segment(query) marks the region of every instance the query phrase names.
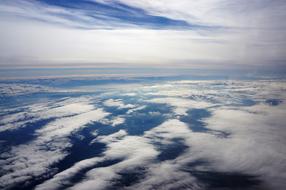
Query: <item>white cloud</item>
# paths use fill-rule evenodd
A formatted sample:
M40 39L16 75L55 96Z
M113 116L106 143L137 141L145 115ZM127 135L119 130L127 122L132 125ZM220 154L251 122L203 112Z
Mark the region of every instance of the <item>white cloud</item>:
M127 114L132 114L134 112L145 109L147 106L143 105L143 106L136 107L132 109L129 109L127 112Z
M127 170L134 169L138 167L141 167L148 164L158 154L152 145L149 144L147 139L141 137L131 136L125 136L122 140L114 141L108 145L108 149L105 153L106 157L110 159L119 158L124 158L124 160L114 165L102 168L96 168L88 172L86 176L87 178L83 181L75 185L70 189L89 189L91 186L96 189L103 189L107 187L112 184L112 180L120 177L116 172Z
M96 139L99 142L107 143L108 148L104 155L100 160L122 159L124 160L114 165L92 169L86 174L86 178L81 182L74 185L71 189L90 189L91 186L95 189L104 189L112 185L112 181L120 178L119 172L131 170L140 167L144 167L147 173L145 177L138 183L129 188L145 189L146 187L151 188L155 186L162 189L178 188L187 186L195 190L197 189L201 189L202 185L193 177L187 173L179 170L181 165L173 162L156 163L155 160L158 152L152 142L156 140L156 136L166 138L173 138L185 136L187 135L189 131L187 125L177 120L170 120L148 132L143 137L131 136L127 136L126 132L122 130L116 133L106 136L101 136ZM97 159L95 157L94 161L88 160L79 163L61 174L58 174L55 178L40 186L42 186L48 189L52 187L50 183L56 181L59 186L63 181L67 182L68 179L76 173L68 171L79 171L78 167L80 164L85 162L93 164ZM81 168L87 167L83 163ZM175 179L177 183L173 183ZM174 137L174 131L176 135ZM164 143L168 143L168 140Z
M18 129L22 127L25 127L27 123L32 123L40 120L47 119L57 118L70 116L90 111L94 109L94 107L89 97L83 97L79 98L70 98L66 100L62 100L57 102L55 101L49 101L41 103L29 105L21 107L20 111L13 114L4 115L0 122L3 126L1 127L0 132L8 130L13 130Z
M171 161L167 161L160 163L156 164L152 164L149 166L150 170L147 176L139 183L134 185L126 189L137 189L141 190L148 189L157 189L161 190L170 189L178 189L183 188L181 189L201 190L205 189L203 185L196 179L192 176L191 176L186 172L181 171L178 167L179 165Z
M159 0L155 2L151 0L140 0L136 1L128 0L120 0L120 1L129 5L144 9L151 14L163 16L170 18L186 20L190 23L194 24L215 25L227 27L245 27L249 28L254 27L258 25L262 26L261 21L265 19L268 21L277 21L284 17L285 19L285 14L283 11L286 5L283 1L278 1L274 2L265 0L259 1L248 1L240 0L233 2L222 0L198 0L194 1L182 0L179 3L175 0ZM278 23L269 23L272 25L263 27L270 27L275 24L277 27L286 26L282 23Z
M100 158L92 158L90 159L83 160L75 164L75 165L68 169L55 175L52 179L48 180L41 184L36 187L36 190L44 190L57 189L61 188L64 184L67 184L69 179L74 176L79 172L84 169L94 165L99 162L104 160Z
M7 84L3 83L5 84L0 84L0 96L8 96L6 97L12 96L25 95L34 93L47 92L56 91L54 90L56 89L45 86L38 85L22 84Z
M83 190L92 187L95 189L103 189L112 184L112 180L121 177L116 173L120 171L132 169L146 165L146 166L156 157L158 153L146 138L142 137L134 136L128 136L125 130L121 130L116 133L112 134L108 136L101 136L97 138L98 143L99 142L107 143L108 149L103 153L104 155L103 157L86 160L80 162L75 165L67 170L57 174L54 178L39 186L38 185L38 189L49 189L55 187L61 187L61 185L64 181L67 182L69 178L73 176L80 170L87 167L91 166L100 161L107 160L119 159L123 159L123 161L113 165L105 167L101 167L90 170L86 175L86 178L81 182L74 185L71 189L79 189Z
M149 102L161 104L167 104L173 107L174 107L174 112L178 115L187 115L187 113L186 112L191 109L198 108L207 108L211 106L212 106L212 104L207 102L197 101L189 99L179 98L172 98L166 97L168 98L156 98L146 101Z
M125 123L123 122L125 122L125 118L119 117L117 117L112 120L112 124L110 125L115 126Z
M46 181L36 188L48 190L48 189L61 188L66 184L73 185L72 189L101 189L108 188L115 181L121 178L120 172L133 171L144 166L144 176L135 184L128 189L160 188L165 189L188 188L196 190L205 189L205 184L185 170L188 164L200 160L207 160L209 164L194 166L193 170L200 171L235 172L257 176L263 183L261 188L282 190L285 185L285 168L286 162L285 158L286 152L285 145L286 134L284 129L286 104L285 103L285 82L269 81L178 81L168 83L164 85L155 85L139 87L135 90L146 93L159 91L168 92L169 88L172 93L162 93L164 97L149 99L140 96L140 101L136 103L136 107L130 109L135 109L150 101L156 104L167 104L174 107L176 112L178 107L185 109L183 115L187 109L199 108L206 109L212 113L209 117L201 120L210 131L204 132L194 132L189 125L172 116L161 124L147 131L141 136L131 136L124 130L105 136L95 135L93 142L100 142L106 144L106 149L100 156L81 161L64 171L55 175L48 166L62 159L67 153L63 150L72 145L67 138L92 121L104 122L108 114L101 109L96 109L92 104L92 99L86 98L76 100L70 99L58 102L54 107L43 105L32 106L35 111L43 112L54 108L58 113L74 114L58 119L37 131L38 138L30 143L13 148L10 152L3 155L8 159L0 162L1 168L12 172L0 178L1 185L7 185L21 181L28 181L36 176L40 176L45 172L55 176L50 180ZM181 139L187 148L176 159L158 162L157 158L161 151L157 143L165 145L172 143L174 139ZM70 183L70 179L85 169L89 170L84 176L83 180L75 184ZM108 161L116 159L123 161L104 167L96 167L97 164L103 161ZM127 106L120 100L109 99L110 106L123 107ZM270 106L264 101L272 98L281 99L280 105ZM257 100L257 104L249 106L240 102L245 99ZM124 115L111 117L110 123L115 122L120 118L124 118ZM76 108L80 113L69 113L70 108ZM212 101L220 102L213 106ZM46 157L50 158L48 163ZM222 134L229 134L227 137Z
M106 106L111 107L118 107L119 109L132 108L136 107L135 105L129 104L124 104L124 102L122 100L118 99L110 99L106 100L103 104Z
M73 116L66 117L58 119L48 124L41 129L36 131L37 137L35 140L27 144L17 146L12 148L10 152L3 153L3 155L6 159L0 162L1 168L6 172L0 179L0 186L3 188L8 188L20 182L30 181L23 177L27 177L31 180L44 174L47 175L54 172L50 167L51 165L56 163L61 160L67 155L66 148L71 147L68 137L88 124L92 122L98 121L110 114L105 112L101 109L95 109L90 111ZM78 108L78 105L74 106Z
M36 131L40 134L44 134L44 137L49 139L53 137L59 137L68 135L72 132L78 130L87 124L94 121L98 121L110 114L105 112L101 109L96 109L91 111L90 111L75 116L62 118L50 123L46 126L43 128Z
M148 137L154 139L158 138L162 142L167 143L172 139L181 137L190 148L186 153L176 159L176 164L183 167L189 163L200 159L209 161L210 165L202 167L205 170L213 170L225 172L239 172L251 174L259 177L265 182L270 189L282 189L285 185L285 180L286 176L284 175L286 160L285 161L286 150L284 145L285 141L286 133L284 133L285 113L285 104L276 107L264 105L259 105L247 108L246 110L234 108L224 109L213 109L213 116L205 120L207 128L230 133L230 136L224 138L220 137L214 132L207 133L197 132L192 132L187 125L176 120L168 121L145 133Z
M141 27L110 20L107 24L105 18L99 19L95 23L91 23L91 18L85 15L82 11L44 5L34 1L20 1L15 0L4 2L0 4L1 45L0 50L1 65L6 67L21 66L29 66L36 67L42 65L53 67L64 66L75 66L79 63L94 67L112 67L119 65L130 67L140 65L153 67L164 66L173 68L178 67L217 69L233 68L248 69L248 66L260 69L260 66L266 66L275 69L284 65L285 56L285 45L284 22L286 15L284 10L286 5L283 1L252 1L246 2L242 0L231 2L223 0L203 0L195 1L183 0L179 2L174 0L160 0L156 1L148 0L131 1L127 0L121 0L122 3L142 9L151 15L158 15L173 19L181 19L192 24L223 27L219 29L203 29L178 31L174 30L148 30ZM100 26L99 30L87 30L77 29L87 25ZM106 25L117 30L105 30ZM64 18L58 15L67 15ZM105 1L108 5L111 1Z
M119 140L128 135L128 133L124 130L119 130L119 131L110 135L106 136L100 136L94 140L99 141L105 143L109 143L118 141Z

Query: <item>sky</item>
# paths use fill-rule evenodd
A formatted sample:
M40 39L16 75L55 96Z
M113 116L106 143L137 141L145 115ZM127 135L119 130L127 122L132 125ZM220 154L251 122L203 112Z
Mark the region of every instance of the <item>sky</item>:
M140 68L144 67L165 68L213 69L222 69L245 70L249 69L286 71L286 0L179 0L53 0L0 0L0 68L46 68L54 67L58 68L67 67L90 68Z

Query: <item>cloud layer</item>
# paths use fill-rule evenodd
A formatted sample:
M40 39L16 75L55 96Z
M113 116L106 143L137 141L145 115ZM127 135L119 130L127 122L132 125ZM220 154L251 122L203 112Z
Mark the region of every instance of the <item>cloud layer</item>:
M40 103L25 105L14 108L12 104L1 111L1 118L0 145L5 148L1 150L0 173L0 184L3 189L11 189L20 185L26 187L34 187L39 190L58 189L107 189L111 188L134 189L186 189L201 190L211 188L219 188L230 189L236 188L251 189L274 189L281 190L285 188L286 168L285 129L285 81L190 81L186 80L137 85L136 89L119 88L109 89L93 95L73 94L68 93L65 98L55 98L53 93ZM9 138L10 134L14 135L21 134L21 139ZM21 93L13 97L21 99ZM230 179L232 183L226 183Z
M286 4L283 0L272 1L266 0L249 2L242 0L231 2L223 0L208 0L190 1L184 0L180 2L161 0L155 2L148 0L131 1L127 0L115 1L111 0L81 1L54 1L50 0L40 1L23 1L14 0L0 2L0 21L1 31L0 62L2 67L41 67L76 67L82 65L89 67L160 67L164 65L168 67L211 69L225 69L246 70L250 72L265 71L285 72L285 26L284 22L286 15L284 11Z

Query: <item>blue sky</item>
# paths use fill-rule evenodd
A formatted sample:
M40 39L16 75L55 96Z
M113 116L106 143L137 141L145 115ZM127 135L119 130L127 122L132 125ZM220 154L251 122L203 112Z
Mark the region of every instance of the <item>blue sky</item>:
M66 9L78 11L91 19L89 21L79 20L79 22L81 21L86 24L85 29L93 29L98 27L98 21L104 21L107 25L110 21L110 28L112 28L115 21L120 25L121 24L140 26L148 28L160 29L165 28L174 28L187 29L199 27L201 26L197 25L193 25L183 20L177 20L162 16L158 16L149 14L143 9L137 7L133 7L123 3L115 1L108 3L104 3L97 1L91 1L81 0L77 1L73 0L70 1L66 0L62 0L58 1L54 0L40 0L47 5L60 7ZM72 15L59 14L58 16L73 20L73 19L77 20L77 15L70 16Z
M70 0L1 0L0 5L0 67L4 68L27 67L113 67L158 67L200 69L244 68L258 69L285 70L286 50L286 36L285 32L286 4L285 0L247 0L228 1L224 0L198 0L194 1L186 0L177 1L172 0Z

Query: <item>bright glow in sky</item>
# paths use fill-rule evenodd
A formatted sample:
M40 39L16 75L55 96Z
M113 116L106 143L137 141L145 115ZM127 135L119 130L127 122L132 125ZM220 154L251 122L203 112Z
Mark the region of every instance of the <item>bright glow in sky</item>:
M282 0L195 0L77 0L1 0L0 5L0 67L89 67L177 67L218 69L223 68L268 68L280 70L286 68L286 21L286 1Z

